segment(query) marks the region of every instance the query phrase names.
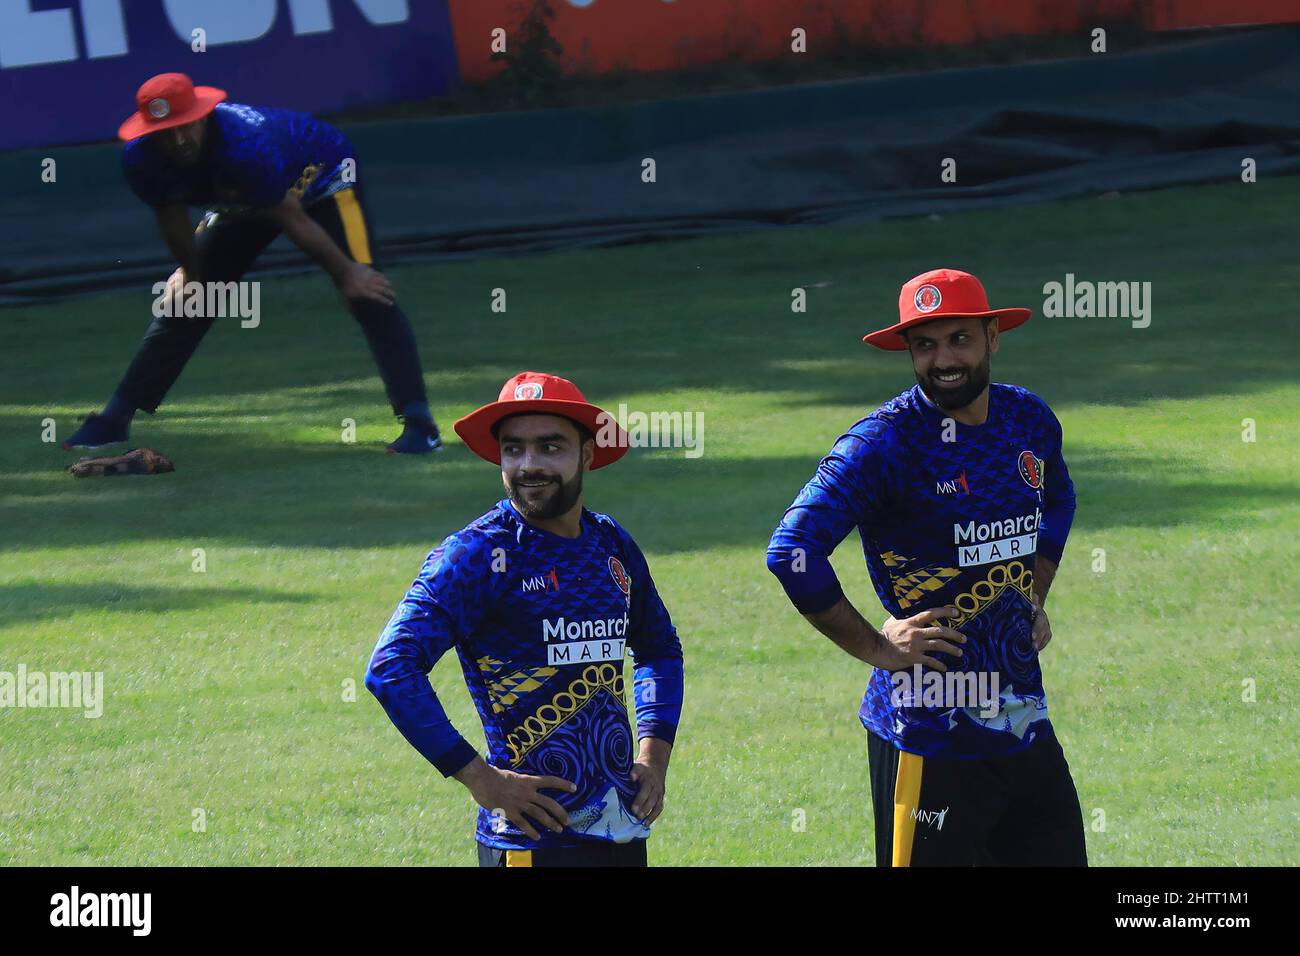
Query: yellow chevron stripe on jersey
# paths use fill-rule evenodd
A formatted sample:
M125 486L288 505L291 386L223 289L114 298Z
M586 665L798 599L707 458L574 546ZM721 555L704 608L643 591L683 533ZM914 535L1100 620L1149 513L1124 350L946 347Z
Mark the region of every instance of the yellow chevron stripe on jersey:
M558 668L549 666L517 670L510 674L486 682L494 713L502 713L504 709L516 703L520 697L539 689L543 686L546 680L558 673ZM481 672L490 677L499 669L504 666L503 662L487 656L475 660Z
M941 589L951 580L961 573L959 569L947 567L931 567L917 570L905 576L892 579L893 590L901 606L904 610L924 597L926 593Z

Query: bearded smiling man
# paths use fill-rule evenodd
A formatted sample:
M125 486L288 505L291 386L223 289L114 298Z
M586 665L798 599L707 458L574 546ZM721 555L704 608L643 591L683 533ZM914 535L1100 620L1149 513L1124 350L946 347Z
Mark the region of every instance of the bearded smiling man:
M898 323L864 337L866 342L889 351L909 351L917 383L857 423L840 438L786 512L770 542L766 561L792 602L811 624L856 659L874 666L858 716L867 730L878 866L971 865L1087 865L1082 816L1071 774L1049 718L1038 655L1052 637L1044 605L1076 510L1074 490L1063 458L1061 424L1042 400L1019 386L990 383L990 361L1003 333L1028 321L1029 309L990 309L983 286L972 274L941 268L913 278L900 290ZM891 616L878 632L844 596L828 557L856 525L875 592ZM970 693L972 685L993 688L991 698Z
M480 806L475 837L482 866L646 866L649 829L663 809L666 772L682 706L683 674L680 643L638 545L612 518L583 508L583 475L619 460L628 449L627 437L607 413L588 403L573 382L554 376L525 371L505 382L498 399L454 423L456 432L475 454L499 466L508 497L434 549L377 641L364 682L408 741L444 776L455 776ZM443 654L454 646L488 741L487 760L479 756L448 720L426 676ZM626 647L633 654L637 753L626 710L623 668Z

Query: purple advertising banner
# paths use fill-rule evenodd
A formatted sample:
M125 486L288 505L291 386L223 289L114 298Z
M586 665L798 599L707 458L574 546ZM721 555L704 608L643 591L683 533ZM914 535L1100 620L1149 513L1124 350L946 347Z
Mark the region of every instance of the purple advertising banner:
M442 94L457 82L457 65L446 0L0 0L0 150L113 139L119 124L135 109L134 91L149 76L162 72L184 72L197 83L226 89L232 101L277 106L318 113Z

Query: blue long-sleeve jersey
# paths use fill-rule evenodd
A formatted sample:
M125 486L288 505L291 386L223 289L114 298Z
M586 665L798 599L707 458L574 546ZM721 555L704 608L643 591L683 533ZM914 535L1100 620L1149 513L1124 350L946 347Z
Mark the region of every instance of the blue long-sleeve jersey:
M570 540L530 525L505 500L433 550L377 641L364 682L408 741L446 777L458 772L475 756L475 749L453 728L426 676L440 657L454 646L485 732L490 765L520 773L557 776L575 783L575 794L543 790L566 809L572 822L562 835L537 827L542 839L534 841L507 820L479 810L476 840L501 850L572 846L594 839L622 842L649 836L649 830L629 809L639 787L629 779L635 746L626 708L623 667L626 648L633 655L636 736L674 741L682 705L683 672L680 642L638 545L611 517L583 509L580 536Z
M895 701L889 673L876 668L871 677L859 713L864 726L906 751L932 756L979 757L1010 753L1025 748L1048 727L1047 705L1037 653L1032 642L1032 581L1037 554L1059 563L1075 511L1075 492L1062 454L1061 424L1042 400L1019 386L991 384L988 417L979 427L959 424L931 404L916 385L885 404L841 436L785 514L771 539L766 560L798 610L812 614L832 607L843 594L828 557L854 526L858 528L870 577L882 605L893 617L908 617L932 608L955 605L960 614L943 622L966 635L963 656L939 655L951 671L997 676L997 714L984 706L946 707L901 693Z
M147 136L129 141L124 148L122 161L126 180L138 197L151 206L183 205L201 206L217 212L234 214L277 205L292 188L306 207L348 186L345 162L351 158L354 172L356 153L347 138L335 127L310 115L277 108L220 102L210 115L201 154L194 166L182 167L172 164Z

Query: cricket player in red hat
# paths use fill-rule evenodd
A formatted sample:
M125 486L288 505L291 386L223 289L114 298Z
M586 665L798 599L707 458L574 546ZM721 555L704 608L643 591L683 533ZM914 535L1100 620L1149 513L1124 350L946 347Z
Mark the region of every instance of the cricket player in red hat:
M878 865L1087 865L1080 805L1068 766L1049 717L1039 656L1053 636L1044 605L1071 527L1076 498L1063 455L1061 425L1041 398L1018 386L990 382L990 362L1002 335L1029 320L1030 309L990 309L982 283L969 273L942 268L912 278L900 291L898 323L865 336L865 341L886 351L909 351L917 383L858 422L838 440L783 517L769 544L768 565L806 619L847 653L874 668L858 715L867 731ZM869 624L847 599L827 559L856 526L876 594L891 616L879 631Z
M681 645L640 548L613 518L584 508L583 474L617 462L628 450L629 438L612 417L588 401L571 381L552 375L525 371L507 381L497 399L454 423L457 434L475 454L499 467L507 497L434 549L377 641L364 681L403 735L444 776L454 776L479 804L476 837L480 866L644 866L651 825L663 809L666 773L682 706L683 679ZM483 759L450 724L426 676L438 659L454 647L487 738L488 752ZM635 738L626 712L623 661L628 649L634 658Z
M395 414L404 422L403 434L388 446L389 453L424 454L442 446L428 403L414 334L388 279L378 270L355 150L339 130L310 116L286 110L226 102L226 91L194 84L184 73L164 73L147 80L136 93L137 110L120 125L125 177L140 199L153 208L161 235L178 264L161 298L170 307L158 310L124 376L102 412L89 415L63 448L96 448L127 441L132 418L138 409L154 413L216 318L205 313L209 297L192 290L226 287L241 279L275 237L284 234L331 276L346 306L366 336ZM190 218L190 206L205 208L196 230Z

